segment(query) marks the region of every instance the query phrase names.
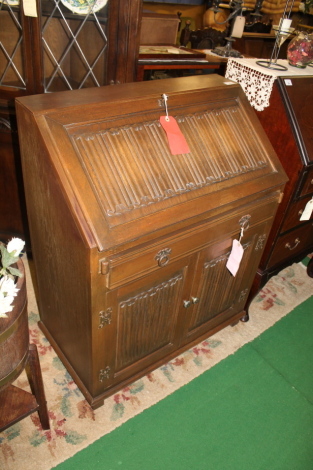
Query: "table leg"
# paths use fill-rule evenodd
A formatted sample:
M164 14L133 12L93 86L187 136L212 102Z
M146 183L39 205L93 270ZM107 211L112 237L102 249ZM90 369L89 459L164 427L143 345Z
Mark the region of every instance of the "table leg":
M43 429L50 429L47 405L45 396L43 383L40 364L36 345L30 343L29 350L29 357L25 368L32 392L36 399L39 406L38 412L40 421Z

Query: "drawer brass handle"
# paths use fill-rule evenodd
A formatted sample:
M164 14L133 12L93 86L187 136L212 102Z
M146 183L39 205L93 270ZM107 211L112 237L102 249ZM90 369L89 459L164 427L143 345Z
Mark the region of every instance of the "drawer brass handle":
M191 306L191 302L189 299L188 301L186 300L183 301L183 305L185 308L189 308Z
M300 242L300 239L298 238L296 238L293 246L290 245L290 243L286 243L285 248L288 248L290 251L296 248Z
M172 250L168 248L161 250L156 254L155 258L158 263L159 266L162 267L166 266L169 262L170 260L169 255L171 254Z
M196 297L191 297L192 303L195 304L199 303L199 301L200 299Z

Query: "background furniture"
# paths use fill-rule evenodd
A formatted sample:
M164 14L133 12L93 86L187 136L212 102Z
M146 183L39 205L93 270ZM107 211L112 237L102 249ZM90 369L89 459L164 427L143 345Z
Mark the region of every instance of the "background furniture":
M239 85L227 83L222 76L213 75L133 83L102 88L24 97L16 100L25 187L39 295L40 326L92 407L101 406L105 398L220 329L244 316L244 307L278 204L286 177L264 132ZM168 112L175 117L190 146L191 153L171 155L165 133L158 120L166 113L162 94L168 95ZM245 253L235 278L226 267L233 240L240 237Z
M273 30L271 33L245 33L244 31L242 38L237 38L233 46L237 50L246 56L268 59L271 57L273 49L275 42L275 35ZM287 55L287 47L291 39L287 39L281 47L279 53L279 58L286 59Z
M226 38L228 34L228 30L220 31L210 27L191 31L190 35L190 39L191 47L195 49L213 49L218 46L225 46L226 42L225 38Z
M204 61L196 60L192 62L186 62L170 61L172 62L162 60L153 62L144 59L140 60L139 58L138 64L136 81L142 81L146 79L153 79L155 71L164 71L164 73L172 74L176 76L181 76L186 75L188 71L192 71L191 74L196 74L198 70L201 74L204 71L209 70L213 73L217 72L220 67L220 61ZM148 72L148 75L145 73Z
M43 385L39 360L36 345L29 343L29 333L27 303L27 293L24 266L22 260L18 260L18 268L23 276L18 278L17 285L18 293L13 302L13 310L8 314L8 318L1 318L0 325L0 432L34 412L38 411L40 421L43 429L49 429L49 420ZM20 375L25 368L32 393L28 392L13 385L12 384Z
M313 92L313 70L310 66L305 69L298 69L288 65L287 61L278 61L289 69L284 72L271 70L258 66L254 59L232 59L228 62L226 77L237 81L246 90L252 105L286 172L289 180L285 187L284 194L278 209L272 229L261 260L249 299L249 303L258 291L271 277L285 267L302 259L313 251L313 214L309 220L300 221L300 218L307 204L313 197L313 146L312 142L313 130L312 112ZM308 274L312 277L313 261L308 265ZM262 95L266 87L266 95L258 101L258 95ZM253 87L256 79L258 83L258 87ZM252 87L256 93L251 93Z
M221 61L218 57L212 57L208 60L204 52L184 48L180 48L176 46L166 45L154 45L149 46L140 46L137 70L137 81L141 81L145 79L149 79L153 78L153 72L157 70L167 71L174 71L178 76L191 70L192 70L193 75L197 69L200 72L204 70L218 71L220 67ZM151 73L148 76L144 74L147 71Z
M280 77L275 81L270 100L270 106L257 113L260 120L289 178L284 191L284 196L279 207L269 239L257 273L258 281L262 287L271 276L279 272L282 268L302 259L313 251L313 213L309 221L300 221L300 217L308 202L313 196L313 123L312 114L313 92L313 68L311 76L292 76L292 69L291 74L285 77ZM311 259L308 269L308 274L313 277L313 263Z
M27 376L31 386L32 394L9 383L3 390L0 390L0 432L4 431L4 430L33 413L38 412L41 425L44 430L50 429L49 419L43 384L38 354L36 345L32 344L30 345L25 366L27 372Z

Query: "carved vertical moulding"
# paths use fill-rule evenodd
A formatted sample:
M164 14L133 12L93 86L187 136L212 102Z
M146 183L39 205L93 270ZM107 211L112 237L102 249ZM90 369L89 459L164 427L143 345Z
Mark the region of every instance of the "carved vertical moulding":
M118 312L119 332L118 338L117 371L156 351L161 348L171 344L176 318L175 311L177 311L177 301L183 282L183 275L179 273L165 281L126 299L119 304Z

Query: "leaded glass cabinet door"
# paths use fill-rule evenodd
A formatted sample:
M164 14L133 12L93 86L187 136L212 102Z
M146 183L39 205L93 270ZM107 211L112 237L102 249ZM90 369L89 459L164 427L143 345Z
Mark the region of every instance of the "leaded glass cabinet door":
M108 0L98 0L93 4L87 1L80 0L43 0L41 4L41 30L43 73L43 92L50 92L106 85L106 70L108 43L107 31L108 19Z
M18 143L14 104L14 97L34 93L33 75L30 60L30 31L29 20L21 14L22 10L17 0L0 0L0 164L1 168L0 177L0 240L6 242L12 235L25 236L25 227L23 213L24 203L21 199L22 186L21 179L21 174L18 155Z
M142 0L42 0L39 5L40 13L39 49L41 50L42 92L50 92L102 86L111 83L133 81L135 76L136 60L139 48L139 36L141 16Z
M11 93L13 86L16 95L58 91L100 86L108 84L134 81L136 74L136 60L138 55L142 6L142 0L34 0L37 17L28 17L23 14L23 0L0 0L0 99L3 95L2 86L5 92Z
M34 91L30 61L30 53L31 49L29 20L22 15L22 10L18 0L1 0L0 3L0 99L10 99L10 97L28 93L29 94ZM5 104L1 102L2 107Z
M23 56L22 52L23 38L23 30L18 6L13 6L9 0L4 0L0 5L0 76L0 85L10 87L10 88L15 87L26 90L26 82L25 71L23 65Z

